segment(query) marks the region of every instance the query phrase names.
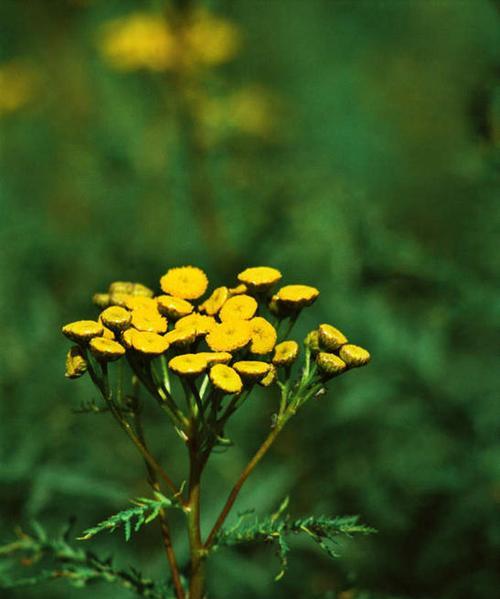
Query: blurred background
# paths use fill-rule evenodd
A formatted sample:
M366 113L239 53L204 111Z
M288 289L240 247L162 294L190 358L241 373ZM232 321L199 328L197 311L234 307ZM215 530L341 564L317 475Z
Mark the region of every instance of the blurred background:
M308 405L286 430L238 500L236 511L251 508L264 515L290 493L292 514L357 514L380 533L342 545L342 558L332 562L311 543L297 538L285 578L275 584L279 564L269 546L220 551L213 557L209 595L220 599L266 597L486 599L496 597L500 586L500 427L498 387L499 263L500 11L495 1L217 0L31 0L2 0L0 7L0 230L1 276L0 530L2 543L14 537L14 528L36 519L54 534L74 515L77 533L127 505L128 498L147 494L140 459L107 415L78 415L73 410L96 394L88 380L64 380L66 341L60 334L60 324L96 314L89 299L113 280L137 280L157 289L159 277L172 265L197 264L208 271L213 285L230 282L245 266L267 264L282 269L286 283L302 282L320 287L322 296L296 329L298 339L320 322L330 322L373 353L371 367L339 379L326 397ZM220 488L228 488L264 435L273 409L267 396L256 396L238 415L231 430L237 446L214 458L206 476L205 513L208 524L220 510ZM117 564L139 566L147 576L163 578L166 570L156 527L150 526L126 546L119 534L98 537L87 545L101 555L116 554ZM7 598L128 598L130 593L104 584L78 590L57 583L0 594ZM146 416L156 451L180 479L184 464L180 445L151 405ZM174 523L181 559L188 548Z

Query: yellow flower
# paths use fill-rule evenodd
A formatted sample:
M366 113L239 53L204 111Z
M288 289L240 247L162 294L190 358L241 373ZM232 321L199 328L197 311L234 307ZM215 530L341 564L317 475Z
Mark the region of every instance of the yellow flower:
M248 320L254 316L258 307L257 301L253 297L243 294L232 297L225 302L220 311L219 315L220 321L239 320Z
M236 351L246 346L249 342L251 337L251 333L248 321L238 321L234 320L232 321L224 322L216 325L206 338L206 342L210 348L215 351L230 352Z
M109 306L110 304L110 297L108 293L95 293L92 297L92 302L97 306L101 308L105 308Z
M214 290L208 299L206 299L203 303L199 305L199 311L204 312L208 315L215 316L219 311L226 301L229 295L228 288L223 286L224 287L219 287Z
M283 287L277 292L276 297L277 301L281 303L286 307L292 309L299 309L303 307L311 305L316 300L319 295L319 290L314 287L305 285L288 285Z
M130 325L131 319L131 313L124 308L117 306L112 306L105 309L99 316L100 321L106 326L115 331L120 331L126 329Z
M262 355L271 352L276 343L277 337L276 331L272 324L262 317L255 317L249 321L251 333L251 340L250 351L255 354Z
M105 339L109 339L113 340L115 339L115 335L114 332L106 327L103 327L103 335L102 335Z
M316 358L316 362L320 371L325 375L329 377L332 377L343 372L347 367L345 362L341 358L336 355L332 353L324 352L319 352Z
M171 359L168 364L169 368L175 373L180 376L197 376L205 371L208 365L206 359L205 359L197 354L182 354Z
M109 294L109 302L110 306L126 307L127 301L133 296L130 294L119 292L113 292Z
M260 361L255 361L250 360L246 361L238 361L233 364L234 370L244 379L251 381L256 381L261 380L269 373L271 369L271 365L267 363Z
M197 313L193 313L178 320L175 324L175 329L179 329L187 327L195 327L197 336L203 336L205 335L214 329L217 323L213 317L199 314Z
M221 363L228 363L232 360L232 355L227 352L198 352L197 355L207 360L208 365L211 365Z
M267 375L259 381L259 385L263 387L268 387L270 386L276 381L277 377L277 370L275 366L271 364L270 369Z
M123 343L129 348L149 356L161 355L168 349L169 345L167 340L159 334L152 332L143 332L132 328L125 331L122 336Z
M243 384L241 379L237 372L232 368L223 364L217 364L212 366L209 373L209 377L213 385L218 389L223 391L224 393L229 394L240 393L243 387Z
M155 299L147 296L135 295L127 295L124 302L126 308L132 311L136 309L143 309L151 311L158 313L158 307L157 303Z
M195 326L186 326L181 328L175 329L169 332L165 335L165 339L168 341L170 346L177 347L184 347L191 344L195 341L197 335L197 331Z
M258 291L267 290L280 280L282 276L280 271L271 267L261 266L263 267L250 267L238 274L238 280L243 283L253 290Z
M133 283L132 292L131 292L133 296L138 297L145 297L152 298L154 295L154 291L140 283Z
M275 346L274 351L274 355L272 361L274 365L279 366L287 366L292 364L296 359L298 355L299 351L299 347L297 342L292 340L284 341Z
M348 342L348 340L343 333L336 328L328 324L321 324L318 331L319 335L319 342L322 348L328 351L335 351L340 347Z
M83 320L66 324L68 325L63 326L62 331L65 336L72 340L81 342L89 340L94 337L101 336L103 333L103 326L101 323L91 320Z
M312 353L316 353L320 351L319 340L319 330L311 330L307 335L303 343L310 349Z
M72 379L78 378L84 374L87 370L87 364L85 359L79 346L72 346L67 354L66 361L65 377Z
M191 300L199 299L205 292L208 285L208 279L204 272L199 268L191 266L183 266L185 267L172 268L168 270L166 274L161 277L160 281L160 285L163 291L167 294L184 299Z
M132 311L131 320L131 325L139 331L155 333L161 334L167 332L167 320L163 317L155 310L150 310L138 308Z
M239 32L231 22L199 9L193 16L182 33L182 39L184 55L184 59L193 65L202 64L209 66L217 65L229 61L237 52L240 45L240 39Z
M118 359L125 354L125 348L116 341L102 337L96 337L90 340L89 347L93 354L99 359L105 361L110 361Z
M99 43L101 52L106 60L116 69L125 70L148 69L155 71L162 71L172 67L176 58L176 40L164 19L160 14L156 15L143 12L138 12L113 20L105 25Z
M231 288L228 289L229 295L230 297L247 293L248 289L248 287L243 283Z
M14 60L0 65L0 88L2 92L0 95L0 115L13 112L25 105L33 98L36 85L36 78L35 71L28 66L17 60Z
M194 308L192 304L186 300L168 295L161 295L156 297L156 299L159 311L170 319L175 320L186 316L192 313Z
M371 357L369 352L365 349L356 345L350 344L346 344L341 347L339 353L340 356L345 362L349 368L364 366L370 361Z
M109 284L108 292L110 295L116 293L127 294L131 295L134 287L134 283L126 281L115 281Z

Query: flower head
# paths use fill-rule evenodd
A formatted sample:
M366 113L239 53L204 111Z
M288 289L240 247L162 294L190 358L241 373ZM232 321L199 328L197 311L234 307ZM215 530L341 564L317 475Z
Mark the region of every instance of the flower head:
M217 324L207 336L206 341L208 345L213 351L232 352L243 348L249 343L251 336L251 332L248 321L240 320L231 320L233 321L224 322Z
M243 379L251 381L258 381L263 379L268 374L271 369L271 365L265 362L259 361L245 360L247 361L237 361L232 365L234 369Z
M126 308L132 311L136 309L140 309L158 312L158 307L156 299L147 296L137 295L126 295L124 300L124 304Z
M331 325L327 324L321 324L318 329L319 339L319 343L322 348L328 351L335 351L343 345L349 342L343 333L336 328Z
M272 324L262 317L256 317L248 321L250 326L251 336L251 340L250 351L255 354L262 355L266 354L272 351L276 343L277 337L277 333Z
M246 294L248 290L248 287L244 284L242 283L232 288L228 288L229 296L231 297L235 295Z
M219 314L221 321L240 320L248 320L254 316L258 307L257 301L253 297L243 294L241 295L237 295L227 300L222 307Z
M195 326L184 326L184 327L172 330L167 333L164 338L168 341L169 345L175 347L185 347L191 344L195 341L197 334L197 330Z
M238 280L246 285L251 289L255 291L261 291L268 290L282 278L282 275L280 271L271 267L262 266L260 267L254 267L248 268L238 274Z
M125 354L125 349L121 344L116 341L102 337L96 337L91 339L89 345L91 351L99 360L108 361L116 360Z
M145 355L154 356L163 354L168 349L169 345L167 340L159 334L152 332L145 332L130 328L125 331L122 335L122 340L125 346L129 348Z
M156 298L158 309L164 315L173 320L176 320L192 313L194 308L190 302L184 299L167 295L161 295Z
M359 346L351 344L346 344L341 347L339 353L340 358L345 361L345 362L349 368L359 367L366 365L370 361L371 357L369 352L365 349Z
M161 334L167 332L167 320L158 313L158 311L141 308L137 308L132 311L131 320L130 322L133 327L140 331L156 333Z
M207 315L214 316L218 313L228 298L229 296L228 288L223 286L224 287L219 287L214 290L208 299L206 299L203 303L199 305L199 310L206 313Z
M219 363L226 364L230 362L233 356L227 352L198 352L197 355L203 358L207 361L208 365L218 364Z
M187 327L195 327L197 336L203 336L205 335L214 329L217 323L213 317L196 313L193 313L178 320L175 324L175 329L179 329Z
M292 364L298 357L299 349L298 343L292 340L284 341L276 345L274 349L274 355L272 361L275 366L288 366Z
M187 376L185 377L197 376L205 371L207 367L207 360L197 354L189 353L191 354L182 354L171 359L168 364L169 368L175 373L180 376Z
M240 393L243 387L243 384L241 379L237 372L232 368L223 364L217 364L212 366L209 372L209 377L214 387L228 394Z
M87 363L79 346L72 346L68 352L66 358L66 363L65 376L71 379L78 378L84 374L87 370Z
M262 387L268 387L272 385L277 379L277 371L276 367L272 364L271 363L269 372L265 375L265 377L260 380L259 383Z
M114 331L120 331L126 329L130 325L131 319L131 315L129 311L122 307L118 306L110 306L101 313L99 319L105 326Z
M202 296L206 291L208 284L208 280L206 274L199 268L191 266L183 266L185 267L172 268L168 270L166 274L161 277L160 281L160 285L164 293L187 300L195 300Z
M110 295L107 293L95 293L92 297L92 302L97 306L101 308L105 308L109 306L110 304Z
M286 285L278 290L276 297L277 301L290 309L300 309L313 303L319 295L319 290L314 287L306 285Z
M94 337L101 336L103 333L103 325L99 322L91 320L83 320L79 321L76 321L63 326L62 331L65 336L74 341L83 342L88 341Z
M328 377L332 377L341 373L347 368L346 363L339 357L335 354L326 352L319 352L316 358L316 361L318 368L323 375Z

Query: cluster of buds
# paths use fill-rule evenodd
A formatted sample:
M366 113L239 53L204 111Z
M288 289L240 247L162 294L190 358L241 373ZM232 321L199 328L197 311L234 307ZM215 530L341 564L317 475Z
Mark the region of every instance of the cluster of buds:
M293 284L275 289L282 276L277 269L269 267L251 267L238 274L237 283L232 287L217 287L206 297L208 282L206 274L195 266L170 268L160 279L161 293L155 296L152 290L138 283L113 282L106 293L94 294L93 302L102 310L97 319L72 322L62 328L64 335L76 343L68 352L66 363L66 377L76 378L89 371L94 381L99 383L94 365L107 369L107 362L126 359L138 379L167 409L179 428L188 421L173 396L170 375L176 375L191 395L195 413L203 415L214 401L216 414L220 409L223 396L234 396L230 413L240 405L239 398L247 395L255 384L265 387L276 385L289 394L283 401L287 403L292 395L291 390L298 388L303 397L309 397L311 389L318 391L327 380L352 368L367 364L371 356L365 349L349 343L344 334L328 323L309 333L304 343L305 360L300 381L290 385L291 372L301 350L297 341L287 338L300 312L315 302L319 295L318 289L309 285Z

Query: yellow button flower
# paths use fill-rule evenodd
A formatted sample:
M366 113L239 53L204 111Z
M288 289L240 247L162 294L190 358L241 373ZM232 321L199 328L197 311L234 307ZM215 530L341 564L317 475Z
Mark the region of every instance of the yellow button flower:
M110 295L116 293L128 294L132 294L134 286L134 282L124 281L115 281L109 284L108 292Z
M110 306L116 306L125 307L128 300L133 296L130 294L116 291L109 294L109 302Z
M216 325L206 338L206 342L210 348L215 351L230 352L236 351L245 347L249 343L251 336L251 332L248 321L236 320L225 322Z
M286 307L292 309L299 309L303 307L311 305L316 300L319 295L319 290L314 287L306 285L288 285L280 288L276 295L276 299Z
M208 365L206 359L205 359L197 354L182 354L171 359L168 364L169 368L175 373L180 376L197 376L205 371Z
M92 300L93 304L101 308L105 308L109 306L110 304L110 297L108 293L96 293L92 296Z
M79 346L74 346L70 348L67 354L66 360L65 377L72 379L78 378L84 374L87 370L87 363L85 359Z
M175 329L169 332L165 335L165 339L168 341L170 346L177 347L185 347L189 345L195 341L197 334L197 329L193 326L186 326L181 328Z
M106 327L103 327L103 335L102 335L105 339L109 339L113 340L115 339L115 335L114 332Z
M233 364L234 369L243 379L251 381L258 381L263 379L268 374L271 369L271 365L265 362L248 360L249 361L238 361Z
M200 312L205 312L207 315L214 316L217 314L228 298L229 296L228 288L223 286L215 289L212 293L209 298L199 305Z
M323 374L329 377L332 377L343 372L347 367L345 362L339 357L335 354L326 352L319 352L316 358L316 362L319 370Z
M230 362L232 358L231 354L227 352L198 352L197 355L203 358L207 361L208 365L211 365L221 363L226 364Z
M122 307L116 306L112 306L107 308L100 314L99 319L105 326L114 331L120 331L126 329L130 325L131 319L131 315L129 311Z
M132 311L139 308L142 309L149 310L154 312L158 312L158 307L157 303L155 299L151 297L139 295L127 295L124 302L126 308Z
M213 386L227 394L240 393L243 387L243 384L241 379L237 372L232 368L223 364L217 364L212 366L209 373L209 377Z
M206 274L199 268L191 266L183 266L185 267L172 268L168 270L166 274L161 277L160 281L160 285L164 293L187 300L195 300L202 296L206 291L208 284L208 280Z
M292 364L296 359L298 355L299 351L299 347L297 342L292 340L284 341L275 346L274 351L274 355L272 361L274 365L279 366L287 366Z
M253 290L258 291L263 291L269 289L281 279L282 275L280 271L271 267L261 266L263 267L250 267L238 274L238 280L246 285Z
M168 341L163 337L156 333L139 331L132 328L125 331L122 336L122 340L125 346L146 355L154 356L163 354L169 347Z
M89 340L94 337L101 336L103 333L103 325L99 322L92 320L83 320L79 321L76 321L63 326L62 331L65 336L74 341L84 342Z
M131 325L135 328L140 331L162 334L166 332L168 324L166 319L159 314L155 309L155 311L138 308L133 310L131 316Z
M331 325L327 324L321 324L318 329L320 346L324 349L328 351L335 351L340 347L348 342L348 340L343 333L336 328Z
M125 354L125 348L116 341L102 337L96 337L90 340L89 346L91 351L99 360L108 361L116 360Z
M369 352L365 349L356 345L351 344L347 344L342 346L339 352L340 356L345 362L349 368L364 366L370 361L371 357Z
M178 320L175 324L175 329L180 329L188 327L195 327L197 336L203 336L205 335L214 329L217 323L213 317L196 313L194 313L189 315Z
M235 295L246 294L248 290L248 287L244 284L243 283L231 288L228 289L229 295L231 297Z
M191 303L184 299L167 295L161 295L156 297L159 312L171 319L176 320L192 313L194 308Z
M219 315L220 321L241 320L248 320L254 316L258 307L257 301L253 297L243 294L232 297L225 302L220 311Z
M275 366L271 364L270 369L267 375L259 381L259 385L263 387L268 387L272 385L277 379L277 370Z
M255 317L249 321L251 336L251 340L250 351L255 354L262 355L266 354L272 351L276 343L277 337L276 331L272 324L262 317Z
M153 298L154 294L153 290L140 283L133 283L131 294L136 297L144 297Z

